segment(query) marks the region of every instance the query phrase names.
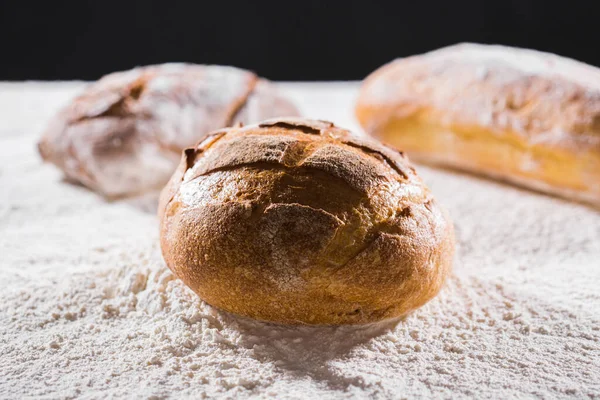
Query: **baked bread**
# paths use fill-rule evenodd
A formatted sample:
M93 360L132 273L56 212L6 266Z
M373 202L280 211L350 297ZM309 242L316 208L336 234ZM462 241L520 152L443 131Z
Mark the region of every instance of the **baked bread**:
M215 131L196 147L186 150L179 167L161 194L159 209L162 253L169 268L204 300L210 304L230 312L258 319L293 324L359 324L401 316L421 306L437 294L450 270L454 245L452 224L404 156L377 143L360 139L328 122L287 118L270 120L256 125Z
M294 105L280 95L269 82L248 71L232 67L184 64L162 64L109 74L90 86L61 111L50 123L39 144L39 150L43 159L57 165L70 180L78 182L110 198L116 198L136 195L162 188L177 166L183 149L194 145L208 132L240 121L249 122L282 115L299 115Z
M494 177L545 192L600 205L600 69L576 61L537 51L498 46L460 44L424 54L394 61L376 71L366 79L361 89L356 109L357 118L368 133L407 152L413 159Z

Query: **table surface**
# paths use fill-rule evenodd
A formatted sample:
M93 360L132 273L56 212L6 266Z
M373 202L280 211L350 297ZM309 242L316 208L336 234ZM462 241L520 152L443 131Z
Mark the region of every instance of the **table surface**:
M30 83L0 83L0 379L0 397L44 396L48 398L156 396L193 397L361 398L441 397L600 398L600 214L588 207L474 177L417 166L419 172L454 220L457 238L457 252L453 275L438 298L405 319L370 327L283 327L240 319L204 305L171 276L162 263L158 249L155 216L128 202L108 203L86 189L65 183L55 167L42 164L35 147L40 132L56 110L84 87L82 82ZM282 89L298 102L304 115L335 121L338 125L358 129L351 113L358 83L281 83ZM152 357L146 360L149 346L156 346ZM184 355L172 350L186 348ZM181 317L190 323L182 328ZM135 327L136 335L126 333Z

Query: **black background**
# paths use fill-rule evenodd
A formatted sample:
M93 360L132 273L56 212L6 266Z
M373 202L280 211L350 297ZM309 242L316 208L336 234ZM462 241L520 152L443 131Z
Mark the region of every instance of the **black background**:
M253 70L266 77L278 80L337 80L360 79L382 64L396 57L414 54L462 41L506 44L554 52L600 66L600 0L588 0L564 2L535 0L471 1L239 1L32 1L0 0L0 80L55 79L95 79L111 71L127 69L137 65L176 61L235 65Z

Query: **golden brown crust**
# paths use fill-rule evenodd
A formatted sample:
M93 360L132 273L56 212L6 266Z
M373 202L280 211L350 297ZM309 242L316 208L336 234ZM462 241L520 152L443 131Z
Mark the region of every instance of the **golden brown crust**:
M182 149L194 144L208 132L240 121L250 122L281 115L298 115L296 108L279 94L271 84L248 71L231 67L181 64L163 64L110 74L91 85L52 120L39 143L39 151L43 158L61 168L69 179L79 182L111 198L133 195L150 190L160 189L172 174Z
M395 61L379 69L366 79L361 90L356 109L356 116L367 132L406 151L416 159L488 175L551 193L600 204L600 84L600 69L554 55L528 50L504 47L463 44Z
M196 147L185 152L179 168L162 193L159 208L161 223L161 244L164 257L171 270L207 302L228 311L258 319L289 323L320 324L366 323L403 315L422 305L437 294L450 270L454 246L452 225L404 156L377 143L357 138L328 122L287 118L267 121L260 124L215 132Z

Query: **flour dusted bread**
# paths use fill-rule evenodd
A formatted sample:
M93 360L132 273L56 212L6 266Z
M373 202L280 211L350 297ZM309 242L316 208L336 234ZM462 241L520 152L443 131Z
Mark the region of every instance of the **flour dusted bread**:
M110 198L135 195L162 188L176 168L182 150L197 143L208 132L240 121L251 122L277 116L298 114L294 105L280 95L269 82L248 71L232 67L184 64L162 64L109 74L91 85L60 112L50 123L38 146L43 159L57 165L69 179L80 183Z
M402 154L374 142L362 140L328 122L297 119L274 119L255 125L215 131L196 147L186 150L180 165L161 195L159 208L162 253L169 268L205 301L224 310L258 319L295 324L358 324L401 316L421 306L437 294L450 270L454 245L453 228L447 216Z
M537 51L497 46L462 44L424 54L394 61L376 71L366 79L362 87L356 109L357 118L368 133L406 151L414 159L495 177L546 192L600 205L600 69L576 61Z

